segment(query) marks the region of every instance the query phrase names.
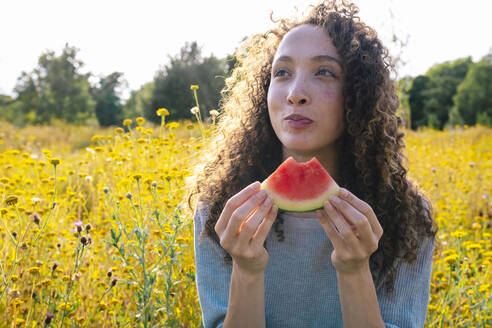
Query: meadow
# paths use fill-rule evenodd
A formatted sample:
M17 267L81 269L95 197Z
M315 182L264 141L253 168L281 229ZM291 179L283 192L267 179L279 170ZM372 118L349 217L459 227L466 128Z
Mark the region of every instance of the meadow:
M0 327L200 327L201 315L196 291L193 250L193 217L185 201L187 179L192 175L198 153L213 132L215 124L203 123L197 112L195 122L165 122L167 111L160 109L162 124L158 127L140 118L124 121L124 128L96 129L86 127L64 126L16 128L4 121L0 125ZM432 201L435 219L439 226L433 266L430 301L426 327L491 327L492 191L492 129L480 126L466 127L447 131L421 130L417 132L405 130L409 175Z

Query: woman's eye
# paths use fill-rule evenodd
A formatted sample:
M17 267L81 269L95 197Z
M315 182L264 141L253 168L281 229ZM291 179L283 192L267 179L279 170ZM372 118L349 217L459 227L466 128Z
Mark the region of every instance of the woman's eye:
M316 74L316 75L325 76L335 76L332 72L332 71L326 68L323 68L319 69L317 73Z
M287 76L288 72L284 69L277 69L279 70L275 71L274 77L283 77Z

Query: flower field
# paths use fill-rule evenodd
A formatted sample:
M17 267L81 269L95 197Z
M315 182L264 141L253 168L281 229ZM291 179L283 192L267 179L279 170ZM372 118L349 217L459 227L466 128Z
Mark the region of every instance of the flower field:
M185 201L187 177L191 176L201 147L208 139L215 126L203 123L195 110L198 122L165 122L166 113L161 110L162 125L157 127L140 118L135 121L125 120L123 128L96 130L80 127L31 127L16 129L5 122L0 125L0 327L200 327L201 317L194 280L193 235L192 214ZM431 286L431 297L426 327L491 327L492 191L492 129L478 126L450 131L406 131L406 155L409 160L409 174L432 201L435 218L439 226Z

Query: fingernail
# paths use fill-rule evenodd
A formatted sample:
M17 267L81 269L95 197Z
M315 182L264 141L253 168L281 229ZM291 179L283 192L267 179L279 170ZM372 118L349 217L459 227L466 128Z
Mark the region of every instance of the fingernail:
M348 194L347 190L346 190L342 188L340 188L339 192L341 196L345 197L349 195Z
M341 201L340 198L339 198L336 196L331 196L330 199L332 201L336 204L340 204Z
M327 201L324 203L325 205L328 209L332 209L333 208L330 202L328 201Z

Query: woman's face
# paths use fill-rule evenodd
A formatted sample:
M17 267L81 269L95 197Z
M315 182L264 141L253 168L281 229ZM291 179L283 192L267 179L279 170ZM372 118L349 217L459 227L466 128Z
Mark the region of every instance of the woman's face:
M293 29L286 34L280 43L273 60L271 78L267 99L269 115L274 131L282 143L285 150L292 154L307 155L315 154L333 146L335 141L339 138L343 131L343 98L342 94L343 74L340 57L337 52L330 37L321 29L312 25L303 25Z

